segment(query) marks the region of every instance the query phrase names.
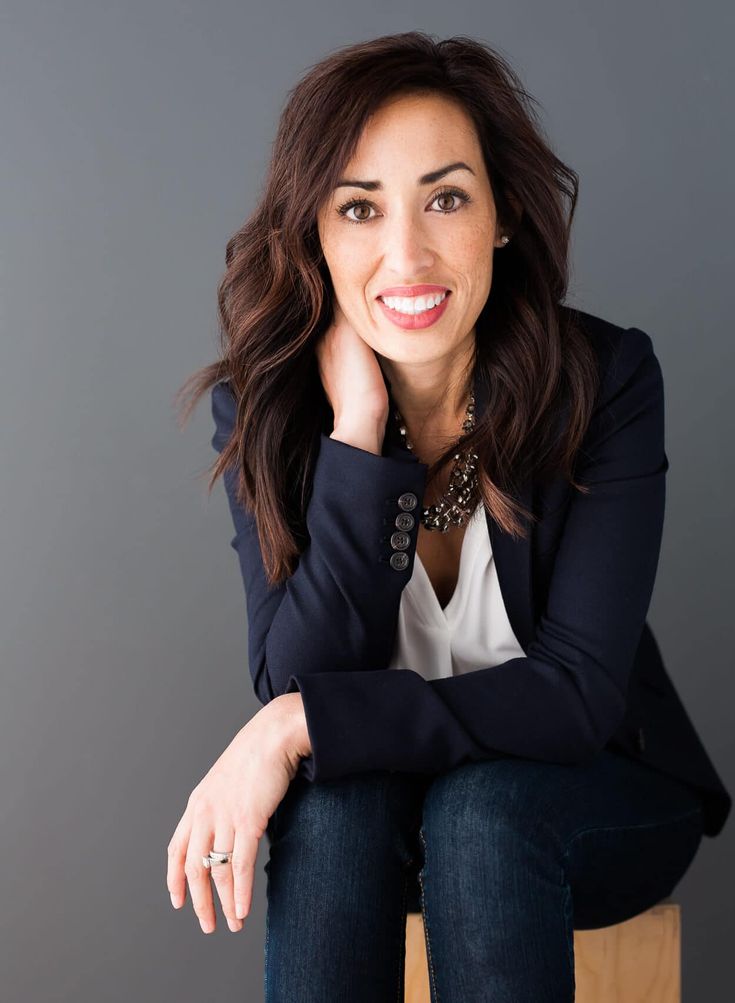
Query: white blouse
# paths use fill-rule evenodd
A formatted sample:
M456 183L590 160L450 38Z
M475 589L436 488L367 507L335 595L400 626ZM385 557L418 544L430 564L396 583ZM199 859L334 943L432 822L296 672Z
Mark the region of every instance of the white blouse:
M412 669L427 679L456 675L499 664L511 658L525 655L511 628L500 589L483 505L481 501L468 521L462 543L457 584L449 603L442 609L427 572L416 551L413 572L402 593L393 655L388 668Z

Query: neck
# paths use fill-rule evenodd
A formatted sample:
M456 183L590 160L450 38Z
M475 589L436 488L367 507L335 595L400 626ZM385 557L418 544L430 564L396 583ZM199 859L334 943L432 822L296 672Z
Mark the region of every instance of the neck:
M472 377L474 357L474 338L470 346L472 351L448 360L444 359L425 364L414 365L398 362L381 357L381 363L390 383L391 396L405 423L409 440L413 443L415 452L431 453L460 436L472 387Z

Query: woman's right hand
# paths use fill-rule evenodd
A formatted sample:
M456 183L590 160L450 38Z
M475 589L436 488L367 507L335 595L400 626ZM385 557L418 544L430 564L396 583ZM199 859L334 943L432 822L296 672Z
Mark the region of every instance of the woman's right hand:
M316 344L316 350L321 380L334 413L335 430L338 428L356 432L362 430L373 432L386 421L389 409L389 400L386 386L376 353L349 323L335 298L333 321Z
M239 732L191 793L185 810L168 845L167 885L174 909L183 907L188 886L193 908L205 933L213 932L216 923L212 877L230 928L234 933L242 927L242 920L250 911L259 841L266 832L269 820L281 802L297 772L302 758L313 754L300 692L279 695L262 707ZM212 849L232 852L230 864L207 869L202 860Z

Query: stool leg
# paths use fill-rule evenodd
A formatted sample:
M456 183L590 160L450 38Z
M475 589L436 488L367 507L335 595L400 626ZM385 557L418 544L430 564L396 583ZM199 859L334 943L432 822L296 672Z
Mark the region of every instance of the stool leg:
M423 918L421 913L409 912L407 916L406 927L405 986L404 1003L430 1003L430 994L428 964Z

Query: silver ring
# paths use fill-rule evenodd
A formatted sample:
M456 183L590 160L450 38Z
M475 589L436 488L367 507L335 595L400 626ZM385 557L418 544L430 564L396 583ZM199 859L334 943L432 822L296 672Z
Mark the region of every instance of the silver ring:
M211 868L212 865L229 863L231 858L232 851L226 851L224 852L211 850L208 856L202 857L202 861L205 868Z

